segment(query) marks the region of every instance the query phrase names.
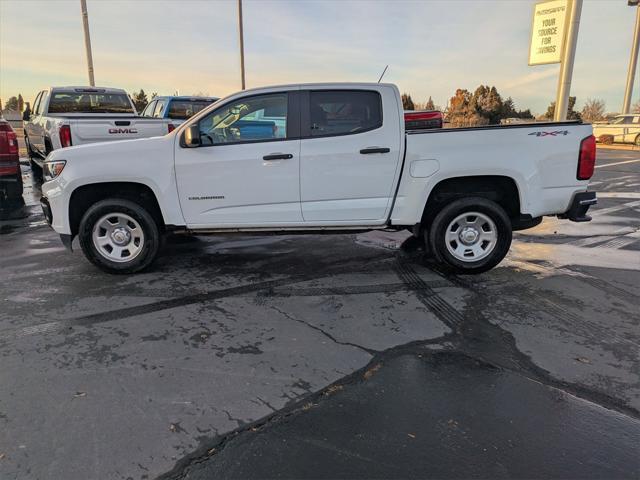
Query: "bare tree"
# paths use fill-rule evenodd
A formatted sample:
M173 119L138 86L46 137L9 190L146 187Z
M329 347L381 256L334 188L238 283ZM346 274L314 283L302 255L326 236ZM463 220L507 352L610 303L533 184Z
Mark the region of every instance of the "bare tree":
M639 101L635 103L632 107L632 113L640 113L640 99Z
M588 122L592 122L599 121L604 119L605 109L605 101L598 99L590 99L589 97L586 101L581 113L582 119Z

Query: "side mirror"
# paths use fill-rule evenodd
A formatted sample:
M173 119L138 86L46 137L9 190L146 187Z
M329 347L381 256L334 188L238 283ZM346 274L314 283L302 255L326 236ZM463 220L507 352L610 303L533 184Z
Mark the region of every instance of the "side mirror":
M22 119L24 121L29 121L31 116L31 114L30 110L26 110L23 112Z
M190 148L199 147L201 143L200 136L200 131L198 122L187 127L184 134L184 145Z

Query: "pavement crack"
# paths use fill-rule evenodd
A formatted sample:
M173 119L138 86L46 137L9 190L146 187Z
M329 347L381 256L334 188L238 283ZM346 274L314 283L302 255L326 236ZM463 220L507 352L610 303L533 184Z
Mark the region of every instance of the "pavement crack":
M339 345L353 347L365 352L370 355L375 355L380 352L351 342L344 342L339 340L331 334L323 329L304 320L295 317L278 307L274 305L269 305L269 308L271 308L290 320L304 325L320 333L327 338L333 342Z

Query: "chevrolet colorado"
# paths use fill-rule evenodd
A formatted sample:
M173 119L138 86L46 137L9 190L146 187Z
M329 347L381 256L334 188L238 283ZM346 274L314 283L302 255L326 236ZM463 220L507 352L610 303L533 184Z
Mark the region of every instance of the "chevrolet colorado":
M342 83L280 86L247 90L231 95L193 116L170 134L155 138L78 146L52 152L45 163L42 206L47 219L69 249L76 235L87 258L98 267L111 273L130 273L144 269L156 258L163 232L202 234L238 232L350 232L377 229L407 229L422 239L435 258L456 272L478 273L496 266L509 250L513 231L537 225L545 214L577 221L588 221L587 210L596 201L595 194L586 190L595 164L595 142L590 125L573 122L530 124L473 128L406 130L399 89L389 84ZM255 127L262 121L267 128Z
M127 93L123 89L92 87L52 87L38 93L34 102L33 111L24 112L25 143L32 167L38 171L47 155L53 150L81 144L127 139L133 139L164 135L170 131L170 120L142 118L137 116L135 108Z

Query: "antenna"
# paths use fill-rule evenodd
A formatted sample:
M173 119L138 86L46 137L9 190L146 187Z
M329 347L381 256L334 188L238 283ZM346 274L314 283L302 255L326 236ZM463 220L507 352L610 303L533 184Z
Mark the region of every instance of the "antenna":
M386 65L377 83L380 83L388 68L388 65Z

